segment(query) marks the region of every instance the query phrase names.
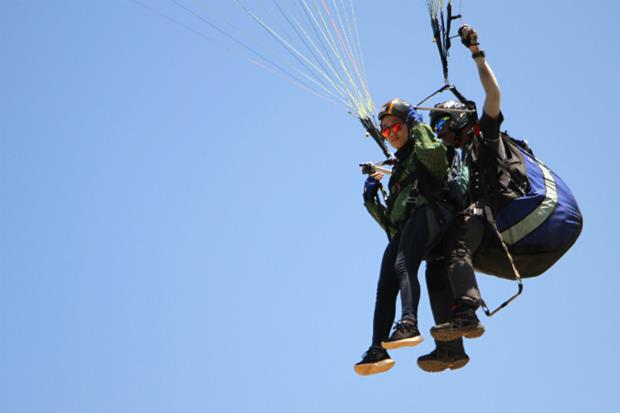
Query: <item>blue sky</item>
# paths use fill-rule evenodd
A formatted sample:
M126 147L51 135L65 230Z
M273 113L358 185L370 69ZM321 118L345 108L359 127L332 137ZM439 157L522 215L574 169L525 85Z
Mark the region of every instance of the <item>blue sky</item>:
M432 349L432 319L425 294L420 305L420 327L427 339L420 347L392 352L397 364L388 374L365 378L354 375L352 367L369 345L375 288L385 237L361 206L362 177L356 164L382 157L356 121L345 112L236 57L219 46L136 5L133 1L7 1L0 2L0 91L0 412L372 412L399 409L426 411L477 410L481 412L546 412L615 411L619 364L616 318L619 283L614 262L617 255L617 131L615 115L618 93L617 2L486 2L464 1L464 19L475 27L503 91L504 125L512 135L527 138L538 156L562 176L576 195L585 218L585 229L573 249L542 277L526 281L524 295L492 319L485 318L486 336L466 343L471 362L462 370L430 376L417 368L414 360ZM415 102L441 86L441 71L423 2L357 2L356 6L371 92L377 105L396 96ZM469 53L456 43L451 56L451 80L469 97L480 102L482 91ZM253 33L254 23L228 2L188 1L212 20ZM487 303L498 304L515 290L514 284L487 276L478 277ZM169 16L208 33L206 27L163 0L143 0ZM262 45L277 55L276 43Z

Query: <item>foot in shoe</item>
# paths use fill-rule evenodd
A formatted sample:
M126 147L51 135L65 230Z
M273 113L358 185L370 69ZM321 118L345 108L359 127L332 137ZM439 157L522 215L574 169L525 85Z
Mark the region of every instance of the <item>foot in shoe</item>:
M469 319L456 317L449 322L440 324L431 328L430 332L434 339L438 341L451 341L462 337L471 338L476 338L481 336L484 334L485 330L483 326L477 318Z
M408 346L415 346L421 343L423 339L417 327L416 323L405 321L401 321L395 324L393 333L391 334L389 338L381 343L383 348L388 349L395 349Z
M440 348L438 347L432 352L417 359L418 366L423 370L427 372L441 372L447 369L454 370L464 367L469 361L469 357L463 352L454 351L446 348Z
M378 346L371 346L367 352L363 354L362 360L354 365L354 371L358 374L363 376L381 373L387 371L392 368L395 363L390 357L386 350Z

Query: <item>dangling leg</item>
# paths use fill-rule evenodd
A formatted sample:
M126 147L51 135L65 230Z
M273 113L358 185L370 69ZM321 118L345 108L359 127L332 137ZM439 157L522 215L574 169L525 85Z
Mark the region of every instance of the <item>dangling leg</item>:
M450 320L439 324L431 329L431 334L437 341L449 341L463 337L472 338L480 337L484 332L484 328L478 319L475 313L481 302L480 292L476 280L472 262L472 257L479 247L484 237L485 223L481 217L470 215L459 216L459 223L447 237L444 253L448 261L448 279L455 299L453 305L453 313Z
M448 280L447 271L447 260L443 258L432 261L427 261L426 274L426 281L430 303L436 325L449 321L452 316L452 307L454 300ZM452 370L464 367L468 363L469 358L465 352L462 337L451 341L441 342L435 340L436 348L431 353L419 357L417 361L418 366L423 370L429 372L440 372L450 368Z
M361 375L367 375L380 373L388 370L393 367L394 363L387 352L381 345L382 341L387 339L395 317L395 306L399 288L394 271L394 262L396 258L397 248L400 239L397 234L390 242L386 248L383 256L377 289L373 321L373 330L372 345L364 355L361 361L354 365L354 370Z
M394 331L390 337L382 343L384 348L393 349L405 346L414 346L424 341L417 327L417 314L420 297L420 285L417 277L417 273L428 244L428 226L426 210L426 206L417 209L404 226L398 248L394 268L399 285L402 309L401 320L397 323Z

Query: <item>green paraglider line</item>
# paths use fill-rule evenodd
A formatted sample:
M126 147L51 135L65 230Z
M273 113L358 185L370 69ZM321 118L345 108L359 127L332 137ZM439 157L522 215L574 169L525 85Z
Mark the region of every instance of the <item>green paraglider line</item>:
M329 26L322 13L318 13L322 24L319 28L332 52L337 59L343 74L348 78L349 82L353 87L349 92L351 100L358 109L358 117L362 118L366 116L366 110L364 105L362 96L359 92L357 86L353 80L349 70L340 53L336 43L329 29ZM320 10L319 6L314 2L316 9Z
M168 0L199 19L210 27L217 31L266 63L265 65L256 60L246 56L240 55L241 58L253 64L310 93L336 106L350 109L344 100L338 103L325 95L320 93L290 72L262 54L223 30L214 24L182 4L174 0ZM173 18L138 0L131 0L132 2L145 9L172 23L181 27L221 47L229 53L233 53L233 50L192 27ZM327 94L331 95L336 98L331 91L323 88ZM309 82L316 83L315 78L309 78ZM306 74L300 73L301 77Z
M363 78L362 77L360 66L351 46L350 40L341 17L340 10L335 0L334 3L334 9L339 22L335 21L325 0L322 1L332 23L334 30L338 36L341 45L341 49L343 49L349 59L349 62L353 68L357 77L357 81L351 78L351 81L360 96L361 102L365 102L359 91L358 82L364 92L364 96L367 98L370 96ZM365 107L366 111L371 111L371 108ZM343 30L339 30L341 26Z
M374 120L375 112L362 59L361 46L353 2L349 0L350 10L347 10L346 0L298 0L298 5L307 19L304 24L287 11L277 0L272 2L294 32L288 35L297 36L302 49L276 31L263 19L242 4L242 0L233 1L270 35L297 61L298 67L287 69L221 28L183 3L183 0L168 0L173 4L195 17L210 28L257 58L244 57L252 64L269 71L297 86L331 103L348 108L347 112L360 120L368 132L377 142L388 158L391 156L379 134ZM188 25L160 12L138 0L131 1L186 29L216 44L221 44ZM312 30L315 36L310 36Z
M281 36L271 28L255 14L237 0L234 1L250 16L269 33L287 50L303 65L307 64L313 69L327 80L334 88L335 86L334 81L328 75L323 72L313 63L302 54L294 47Z
M316 48L313 43L311 38L307 35L297 20L292 16L288 16L277 0L272 0L278 10L291 27L292 27L297 35L312 55L315 61L319 64L321 68L324 72L328 72L328 70L321 61L318 57L316 53ZM321 82L325 86L329 86L322 82L325 81L321 78Z
M226 48L223 44L209 37L203 33L195 29L190 26L179 21L169 16L138 0L131 0L132 2L149 11L174 24L184 28L189 31L219 46Z
M288 75L297 81L298 83L303 84L308 88L313 89L281 67L263 55L236 38L231 35L189 8L183 4L176 0L168 0L199 19L223 35L257 56ZM308 79L314 83L316 83L315 79L310 78ZM326 92L330 93L330 91L323 88ZM321 85L316 85L321 88ZM315 91L316 95L319 93Z

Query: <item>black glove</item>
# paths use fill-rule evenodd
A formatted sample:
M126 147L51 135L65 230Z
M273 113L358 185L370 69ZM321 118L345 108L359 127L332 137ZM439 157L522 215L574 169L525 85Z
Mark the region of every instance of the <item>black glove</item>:
M471 26L467 25L463 25L459 28L458 33L461 38L462 44L469 48L470 47L479 45L478 40L478 35L476 31Z

